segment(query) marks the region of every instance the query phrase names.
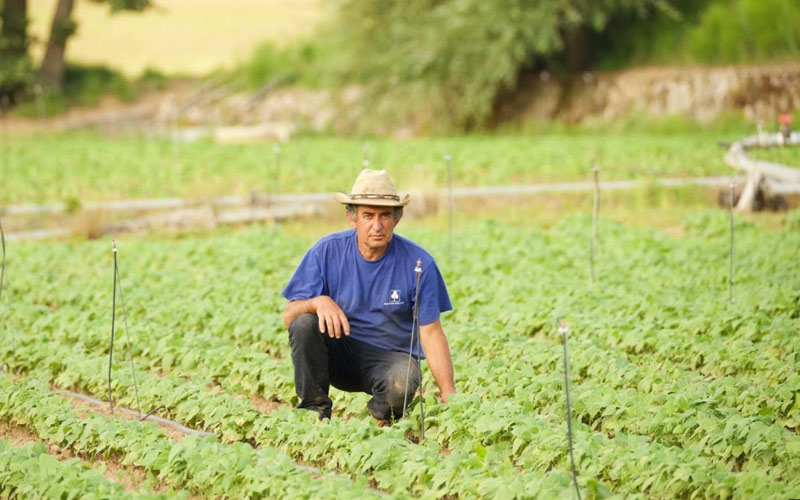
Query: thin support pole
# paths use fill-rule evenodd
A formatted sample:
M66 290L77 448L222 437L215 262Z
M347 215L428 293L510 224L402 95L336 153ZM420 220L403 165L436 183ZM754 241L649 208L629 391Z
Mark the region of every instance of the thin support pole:
M127 315L125 307L123 288L120 273L117 265L115 265L116 279L119 289L126 337L126 341L132 376L137 404L137 409L141 419L141 407L139 399L137 382L135 372L133 361L129 331L127 323ZM116 259L116 252L115 257Z
M599 198L600 194L599 183L599 169L597 165L594 165L593 169L594 179L594 197L593 216L592 231L590 249L590 273L591 283L595 284L595 257L597 234L597 227L599 211Z
M10 106L9 95L3 95L2 100L3 135L3 176L6 177L11 176L9 135L8 124L8 111Z
M559 319L559 330L562 335L562 339L564 351L564 369L567 413L568 440L569 444L569 450L572 472L572 477L576 492L579 500L581 500L581 496L577 481L577 469L576 471L573 449L573 440L572 427L571 408L569 386L569 369L568 346L568 337L569 329L564 318Z
M417 357L419 374L420 404L421 428L421 441L424 440L424 408L422 382L421 353L421 349L419 336L418 313L419 286L421 273L421 260L417 260L416 266L414 270L416 274L416 278L414 308L412 319L412 327L409 351L409 357L407 369L407 375L404 394L403 409L403 417L406 413L408 400L408 390L410 378L411 363L415 342L415 335L416 337Z
M112 239L112 249L114 264L113 282L112 303L112 318L111 337L109 351L108 382L108 391L110 411L112 417L114 416L112 390L111 384L112 376L113 347L114 343L115 331L116 301L116 293L117 287L116 283L117 277L117 253L116 242Z
M171 142L171 150L173 165L173 172L176 179L175 183L180 191L182 187L183 177L183 172L181 158L181 153L179 143L179 123L178 125L180 111L178 106L177 97L173 91L170 100L172 108L170 116Z
M448 263L452 265L452 246L454 219L455 204L454 202L453 183L452 156L448 154L444 156L447 166L448 199Z
M273 206L277 206L279 204L281 191L280 181L281 171L281 154L282 150L280 145L276 142L273 146L275 166L275 191L273 203Z
M362 164L363 168L368 168L370 164L369 156L370 150L369 143L365 142L364 142L362 146L362 151L363 155Z
M4 232L1 219L0 221L0 241L2 248L2 264L0 267L0 308L2 308L2 293L4 285L5 278L6 256L6 249Z
M730 250L729 273L729 301L733 301L734 271L734 205L735 189L736 183L732 179L730 182L730 202L729 206L730 210Z

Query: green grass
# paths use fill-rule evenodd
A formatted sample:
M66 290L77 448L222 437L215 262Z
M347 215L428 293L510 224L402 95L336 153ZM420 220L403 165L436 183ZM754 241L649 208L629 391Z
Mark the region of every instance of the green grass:
M279 169L272 143L221 146L207 141L173 144L168 140L133 137L105 137L93 134L10 135L7 162L0 156L4 182L0 195L0 204L108 200L173 196L192 197L229 194L248 195L253 189L270 192L315 192L348 191L362 166L366 146L371 168L387 168L402 191L428 189L446 186L445 154L452 154L455 186L504 185L543 182L589 180L592 158L600 165L602 179L646 179L654 177L728 175L734 171L724 164L716 139L734 140L742 135L709 131L662 134L640 132L610 133L584 131L546 133L526 136L480 135L446 138L426 138L403 140L379 139L360 140L323 137L298 138L282 145Z

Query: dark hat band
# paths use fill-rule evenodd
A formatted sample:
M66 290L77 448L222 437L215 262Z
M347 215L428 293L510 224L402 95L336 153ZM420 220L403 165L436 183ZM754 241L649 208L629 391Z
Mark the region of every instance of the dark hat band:
M354 200L365 199L369 200L372 199L379 200L377 199L384 200L388 200L399 201L400 197L396 195L384 194L351 194L350 198Z

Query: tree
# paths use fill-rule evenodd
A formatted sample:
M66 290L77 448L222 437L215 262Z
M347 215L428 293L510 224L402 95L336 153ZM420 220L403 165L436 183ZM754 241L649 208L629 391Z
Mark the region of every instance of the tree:
M603 30L615 16L634 13L641 17L673 10L667 0L512 0L409 0L402 2L383 0L342 0L339 11L340 41L346 53L337 65L347 72L341 77L363 81L371 93L396 102L396 94L415 87L423 94L404 101L438 107L448 115L451 123L463 127L481 125L489 118L498 95L514 86L522 70L567 62L576 70L584 69L591 61L587 33Z
M59 90L63 84L65 65L64 57L68 40L76 31L77 25L72 16L74 0L58 0L52 23L47 46L40 70L43 81L49 86ZM142 11L150 5L149 0L92 0L98 3L108 4L112 12L125 10Z
M31 79L31 62L28 53L28 40L26 32L27 24L27 0L5 0L0 3L0 20L2 24L0 31L0 98L5 97L11 102L15 101L20 93L27 85Z

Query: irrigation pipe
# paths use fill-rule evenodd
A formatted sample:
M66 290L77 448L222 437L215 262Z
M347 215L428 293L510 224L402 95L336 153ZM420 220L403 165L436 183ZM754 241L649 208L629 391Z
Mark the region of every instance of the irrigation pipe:
M110 212L144 210L161 210L183 208L207 204L215 206L248 206L252 200L250 196L234 196L230 195L203 199L161 198L86 202L81 204L81 208L88 211L97 210ZM463 187L445 188L439 191L444 197L463 197L493 195L522 195L563 192L586 191L594 189L594 182L566 182L503 186ZM660 178L654 180L655 184L664 187L676 187L690 185L713 187L727 187L730 177L698 177L694 178ZM5 206L2 210L5 215L55 214L67 211L68 207L63 203L40 204L21 204ZM331 193L284 193L281 197L281 203L325 203L331 200ZM599 186L604 190L627 190L646 185L646 181L640 180L603 181ZM800 182L784 186L783 191L789 192L800 191ZM775 184L772 188L777 190L779 185Z
M193 429L182 425L174 421L148 413L145 418L163 425L165 425L184 433L198 435L202 437L211 436L216 436L216 434L204 431ZM94 398L90 396L61 389L55 389L58 393L78 399L96 406L105 406L106 402ZM144 420L137 411L122 407L117 406L117 410L128 415L136 417L141 420Z
M149 415L145 418L157 423L168 426L183 433L198 435L203 437L210 436L216 436L216 434L204 431L193 429L182 425L174 421L153 415ZM81 400L95 406L101 407L106 405L106 402L97 399L87 395L58 388L54 388L54 391L59 394ZM117 409L123 413L139 418L137 412L133 410L118 406ZM4 376L7 374L2 370L0 370L0 376ZM40 384L42 382L35 381ZM143 418L139 420L145 420Z
M154 415L149 413L140 419L136 411L123 407L117 405L117 409L121 412L137 418L142 421L146 419L162 425L167 426L182 433L206 437L211 436L218 437L217 434L187 427L175 421ZM55 388L55 392L61 395L81 400L92 405L100 407L105 406L106 402L97 399L87 395L58 388ZM297 468L323 476L323 471L317 467L294 463ZM369 487L369 489L382 497L388 496L385 492ZM4 371L0 370L0 376L5 375ZM342 475L335 472L332 473L338 476ZM164 407L158 407L155 411Z

